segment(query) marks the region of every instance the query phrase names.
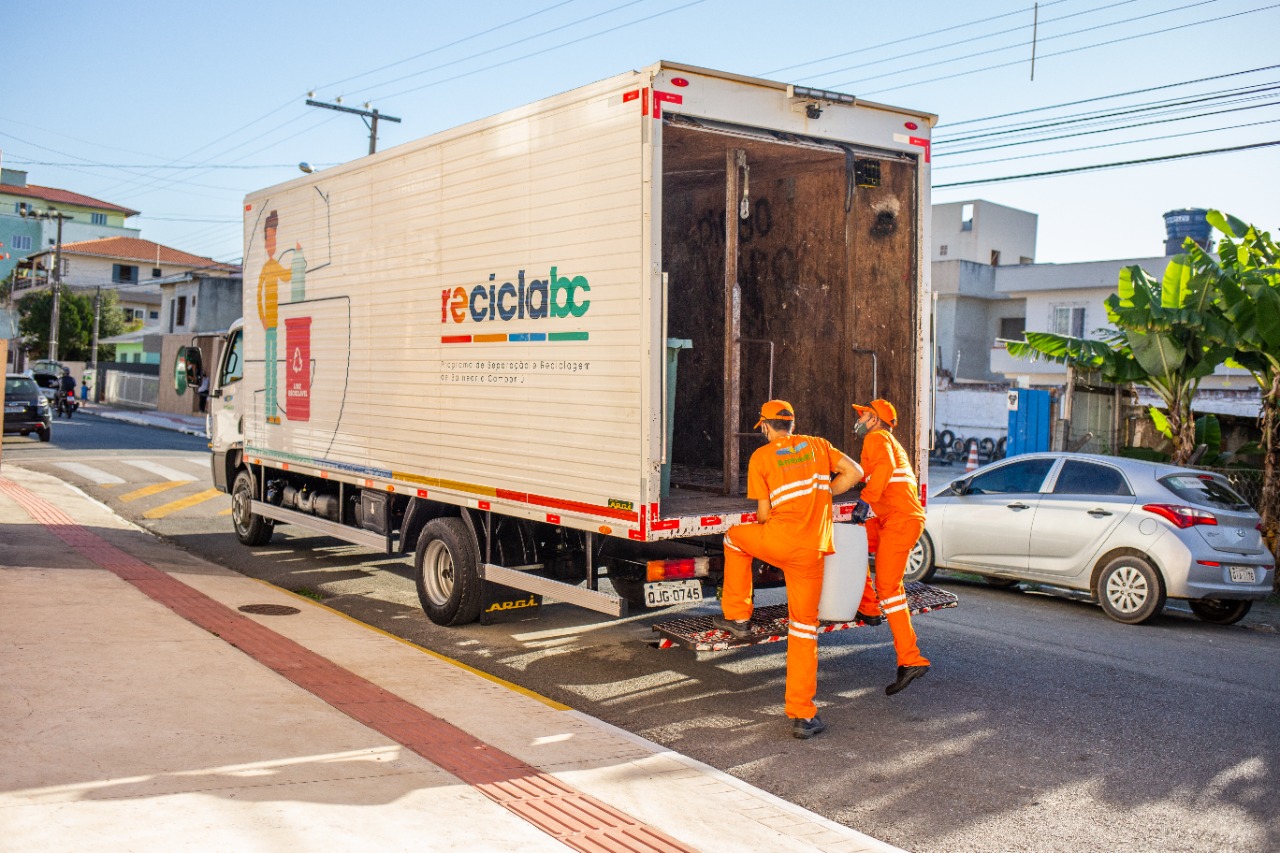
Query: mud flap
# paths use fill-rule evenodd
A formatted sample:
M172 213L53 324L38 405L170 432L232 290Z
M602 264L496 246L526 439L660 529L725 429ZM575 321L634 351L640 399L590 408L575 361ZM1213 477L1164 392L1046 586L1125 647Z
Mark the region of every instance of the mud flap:
M543 596L534 593L483 580L481 607L479 621L483 626L503 622L521 621L538 617Z
M719 651L786 640L788 618L786 604L756 608L751 623L753 634L749 638L738 639L724 631L711 627L712 614L695 615L671 620L653 625L652 629L659 634L658 648L684 647L697 652ZM951 593L919 582L906 584L909 610L913 616L958 606L958 597ZM847 622L820 622L819 634L866 626L864 622L855 620Z

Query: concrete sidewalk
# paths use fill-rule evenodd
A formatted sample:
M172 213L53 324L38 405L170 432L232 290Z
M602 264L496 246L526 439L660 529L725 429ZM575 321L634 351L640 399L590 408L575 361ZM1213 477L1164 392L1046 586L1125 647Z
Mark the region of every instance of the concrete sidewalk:
M708 766L359 623L315 603L198 559L131 526L105 507L56 479L8 465L0 473L0 647L0 826L0 850L415 850L766 851L882 851L896 849L765 793Z
M153 410L136 410L120 408L101 404L83 404L83 411L96 416L138 425L149 426L171 430L193 435L206 436L206 420L204 415L184 415Z

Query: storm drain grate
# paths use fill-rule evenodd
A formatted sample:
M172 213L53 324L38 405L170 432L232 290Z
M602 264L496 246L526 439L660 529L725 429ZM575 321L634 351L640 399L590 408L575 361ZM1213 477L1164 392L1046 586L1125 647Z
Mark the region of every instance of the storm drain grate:
M293 615L301 612L299 608L285 605L269 604L249 604L237 608L241 612L258 615Z

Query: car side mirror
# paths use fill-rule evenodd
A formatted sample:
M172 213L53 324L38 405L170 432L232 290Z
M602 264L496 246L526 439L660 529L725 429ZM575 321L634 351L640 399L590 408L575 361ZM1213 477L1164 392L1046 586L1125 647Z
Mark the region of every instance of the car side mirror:
M968 494L971 480L965 479L961 479L954 482L951 486L956 495L961 496Z

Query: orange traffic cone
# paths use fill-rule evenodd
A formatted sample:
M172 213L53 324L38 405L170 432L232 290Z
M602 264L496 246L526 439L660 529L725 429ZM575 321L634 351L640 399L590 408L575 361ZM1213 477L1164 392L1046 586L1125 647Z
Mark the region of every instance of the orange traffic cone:
M970 445L970 448L968 458L965 469L965 474L976 470L979 466L977 448L976 442Z

